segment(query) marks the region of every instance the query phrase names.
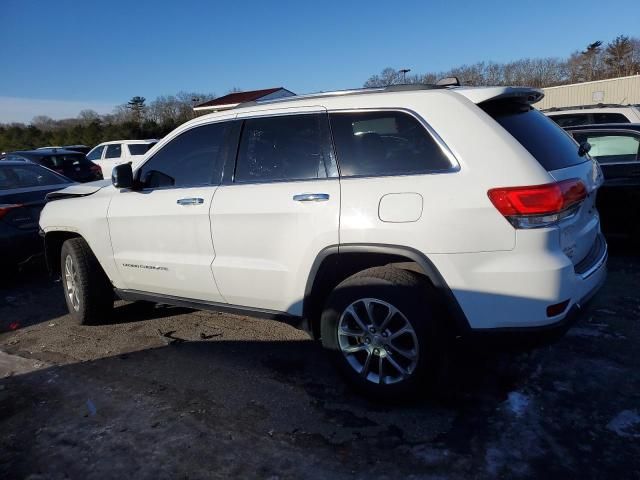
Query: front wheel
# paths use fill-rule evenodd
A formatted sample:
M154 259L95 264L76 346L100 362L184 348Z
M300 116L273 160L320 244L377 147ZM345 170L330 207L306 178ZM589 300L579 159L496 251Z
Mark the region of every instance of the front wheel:
M113 289L106 275L85 240L81 238L73 238L64 242L61 252L61 266L62 280L66 301L70 315L75 323L82 324L94 323L107 318L113 308Z
M438 340L437 315L435 296L429 283L416 273L389 266L371 268L350 277L338 285L330 295L321 319L322 341L342 372L357 388L373 395L394 400L404 400L407 393L429 387L439 370L441 346Z

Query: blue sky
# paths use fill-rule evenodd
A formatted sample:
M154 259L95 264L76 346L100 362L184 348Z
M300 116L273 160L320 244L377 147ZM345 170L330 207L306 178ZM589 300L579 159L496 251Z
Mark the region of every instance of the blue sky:
M104 112L138 94L148 99L182 90L226 94L233 86L248 90L282 85L297 93L361 86L368 77L387 66L411 68L414 73L445 70L456 65L484 60L502 62L525 57L565 56L595 40L609 41L619 34L640 36L640 0L618 0L614 2L543 0L525 2L503 1L336 1L332 0L298 2L246 0L242 1L44 0L0 0L0 122L30 120L36 113L65 118L86 107Z

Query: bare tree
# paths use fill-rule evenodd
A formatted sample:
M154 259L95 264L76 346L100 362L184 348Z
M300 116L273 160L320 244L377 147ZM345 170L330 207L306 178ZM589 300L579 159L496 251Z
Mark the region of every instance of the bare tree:
M91 109L84 109L78 114L78 118L82 124L87 125L94 121L99 120L101 119L100 115L95 111Z
M618 76L640 73L640 39L620 36L603 48L603 41L596 41L588 44L584 50L573 52L567 59L551 58L525 58L506 63L480 62L470 65L462 65L445 72L431 72L424 74L415 74L408 78L407 83L423 83L432 84L442 77L457 76L464 85L515 85L532 86L541 88L551 86L610 78ZM392 85L401 82L401 74L392 68L385 68L381 73L373 75L364 83L364 87L376 87Z

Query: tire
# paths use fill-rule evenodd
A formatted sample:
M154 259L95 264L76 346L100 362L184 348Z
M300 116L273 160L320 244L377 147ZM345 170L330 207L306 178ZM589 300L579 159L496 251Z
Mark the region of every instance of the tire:
M348 278L335 287L327 301L321 319L321 336L323 344L341 372L354 387L372 397L401 402L412 399L408 394L429 390L439 374L442 358L437 321L439 311L434 288L419 274L389 266L366 269ZM364 332L363 327L367 327L368 333Z
M70 315L76 324L92 324L108 318L113 308L114 300L113 289L109 280L85 240L81 238L72 238L63 243L61 251L61 275L65 298Z

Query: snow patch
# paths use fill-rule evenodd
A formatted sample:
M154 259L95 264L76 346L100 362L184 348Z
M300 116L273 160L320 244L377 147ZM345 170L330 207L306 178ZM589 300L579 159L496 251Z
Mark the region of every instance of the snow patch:
M515 391L509 393L506 402L507 406L512 413L517 417L521 417L525 412L530 402L530 398L523 394Z
M611 420L607 426L608 429L614 432L618 435L624 437L640 438L640 416L636 410L624 410Z

